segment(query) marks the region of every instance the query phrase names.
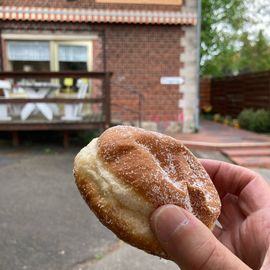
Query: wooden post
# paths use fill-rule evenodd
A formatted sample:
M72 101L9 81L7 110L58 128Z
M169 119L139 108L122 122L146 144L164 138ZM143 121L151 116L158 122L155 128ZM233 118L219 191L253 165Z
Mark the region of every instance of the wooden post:
M15 147L19 146L19 140L18 131L12 131L12 145Z
M65 129L63 136L63 144L64 148L68 148L69 146L69 132L66 130Z
M106 72L105 76L104 85L104 89L105 101L104 105L105 123L105 128L109 128L111 125L111 107L110 84L110 73L108 73Z

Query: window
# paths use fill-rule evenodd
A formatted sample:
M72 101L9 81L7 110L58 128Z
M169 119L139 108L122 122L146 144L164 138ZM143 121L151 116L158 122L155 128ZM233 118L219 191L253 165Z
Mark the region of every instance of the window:
M88 54L88 47L85 45L80 45L64 43L59 43L57 48L58 52L58 69L62 71L74 70L75 71L87 71L88 69L87 65L89 52Z
M4 33L2 37L4 41L4 45L6 52L6 59L4 59L4 69L12 71L31 71L35 72L48 71L91 71L93 63L92 40L98 37L92 36L88 34L84 36L65 35L40 35L14 34ZM76 89L76 80L73 80L73 84L72 89ZM64 85L64 80L59 80L61 85Z
M89 36L47 35L6 34L3 34L4 45L6 49L6 58L4 62L4 66L5 70L18 71L88 71L92 70L92 43L93 37Z
M48 71L50 68L50 59L49 42L41 42L35 41L37 42L25 41L11 41L7 43L7 57L10 64L11 70L20 71Z

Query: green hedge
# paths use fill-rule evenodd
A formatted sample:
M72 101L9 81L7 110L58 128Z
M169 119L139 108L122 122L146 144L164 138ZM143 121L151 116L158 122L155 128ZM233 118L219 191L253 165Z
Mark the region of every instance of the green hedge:
M260 109L255 111L252 109L245 109L239 114L238 119L241 128L253 131L260 133L266 133L270 132L270 111L268 110Z

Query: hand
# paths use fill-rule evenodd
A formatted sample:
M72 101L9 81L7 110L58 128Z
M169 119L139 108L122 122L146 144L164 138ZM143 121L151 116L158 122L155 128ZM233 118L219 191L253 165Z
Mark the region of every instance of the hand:
M210 160L201 160L202 164L205 168L215 185L221 199L222 205L221 214L218 220L222 227L216 226L212 232L192 214L181 208L173 205L168 205L160 207L152 214L151 221L152 229L163 248L174 261L178 264L181 269L194 270L198 269L202 270L235 269L243 270L251 268L265 270L270 269L270 187L260 175L250 170L223 162Z

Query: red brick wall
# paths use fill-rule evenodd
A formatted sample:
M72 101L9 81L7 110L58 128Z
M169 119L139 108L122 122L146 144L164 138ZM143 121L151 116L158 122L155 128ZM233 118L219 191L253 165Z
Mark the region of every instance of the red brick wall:
M138 91L144 95L143 111L143 120L176 120L179 113L178 102L179 104L180 95L178 86L165 86L160 84L160 76L178 76L180 68L180 54L183 49L180 46L180 39L183 32L179 26L124 25L110 24L112 25L99 24L89 25L91 24L39 23L31 23L1 22L0 28L8 30L19 29L23 32L33 29L41 31L45 30L54 31L73 31L78 34L80 30L99 33L100 37L94 44L94 71L103 70L103 36L105 31L106 64L107 70L113 72L112 83L111 87L112 93L112 114L113 118L124 120L134 120L139 116L125 109L138 110L138 99L136 95L130 93L128 89Z
M144 120L153 120L158 118L164 120L176 120L179 112L178 107L178 103L180 96L178 87L174 86L162 86L160 83L160 76L178 76L180 67L180 39L182 32L180 27L170 26L143 26L139 25L131 27L127 25L110 25L107 29L106 41L107 61L107 69L114 73L112 84L112 102L115 104L122 104L136 110L138 100L136 95L131 95L123 94L127 88L141 92L145 98L143 106ZM113 113L119 116L123 111L117 106L113 106ZM132 113L125 112L125 118L132 118Z
M2 6L14 6L35 7L39 7L62 8L81 8L114 9L124 9L147 10L151 10L174 11L179 11L182 7L175 5L159 5L127 4L116 4L108 3L110 4L102 3L97 3L93 0L78 0L73 2L69 2L65 0L3 0L0 1Z

